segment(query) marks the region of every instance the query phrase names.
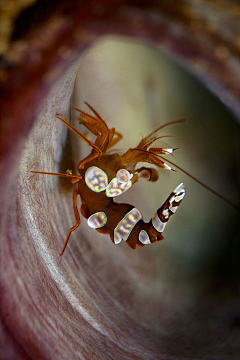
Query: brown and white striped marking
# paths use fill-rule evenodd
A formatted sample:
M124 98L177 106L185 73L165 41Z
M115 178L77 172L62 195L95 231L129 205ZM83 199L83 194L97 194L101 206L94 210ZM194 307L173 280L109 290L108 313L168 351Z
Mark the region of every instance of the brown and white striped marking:
M152 224L156 231L157 231L161 234L164 230L171 215L175 214L179 206L185 195L185 190L183 182L176 187L176 188L170 195L169 197L163 205L163 206L159 208L152 218Z

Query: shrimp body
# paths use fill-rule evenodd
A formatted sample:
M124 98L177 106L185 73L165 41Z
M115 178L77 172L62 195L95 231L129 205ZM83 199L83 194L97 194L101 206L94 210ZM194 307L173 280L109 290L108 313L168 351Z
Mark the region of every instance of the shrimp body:
M114 202L114 197L118 196L129 189L132 185L131 179L122 183L118 182L116 175L123 170L124 164L121 163L121 157L117 154L107 155L89 162L84 167L80 169L80 173L83 180L78 182L78 189L82 204L81 208L81 212L84 217L88 219L88 225L101 233L109 234L113 243L118 244L124 239L131 248L135 249L137 245L142 246L156 242L163 239L162 233L166 225L168 220L176 211L185 194L183 183L176 191L171 194L162 207L158 209L151 220L147 223L143 221L140 211L133 206L128 204L121 204ZM133 180L137 181L136 177L132 176Z
M52 175L69 177L73 183L77 183L77 187L73 193L73 207L76 220L76 224L70 229L60 256L64 252L71 234L80 224L80 217L77 205L77 196L81 197L81 213L87 220L89 226L101 233L108 234L115 245L124 241L134 250L137 245L142 246L148 245L163 239L163 232L169 219L177 210L185 194L184 184L180 184L170 195L161 207L153 215L149 222L144 222L141 212L132 205L115 203L114 199L130 189L140 179L154 182L158 180L157 167L168 170L172 170L170 166L165 163L162 155L172 154L175 149L168 149L151 146L159 137L155 135L159 130L168 125L182 122L185 120L178 120L161 126L144 138L140 142L135 148L131 148L122 155L115 153L110 155L108 150L120 141L123 136L113 128L110 129L102 118L90 105L86 103L95 116L89 114L76 108L80 115L79 121L96 137L94 144L65 120L57 116L67 127L87 143L92 149L89 155L78 163L77 169L80 175L73 175L69 169L66 174L35 171L31 172ZM137 167L139 162L151 164L156 167Z

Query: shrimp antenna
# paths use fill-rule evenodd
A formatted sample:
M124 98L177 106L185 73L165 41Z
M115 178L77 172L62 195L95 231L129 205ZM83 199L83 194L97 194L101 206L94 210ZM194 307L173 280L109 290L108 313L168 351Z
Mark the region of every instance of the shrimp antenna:
M195 177L189 173L179 166L175 164L169 160L164 158L161 156L157 155L159 158L165 161L166 161L172 165L177 168L202 186L215 195L234 208L239 212L240 212L240 207L238 206L227 198L222 195Z

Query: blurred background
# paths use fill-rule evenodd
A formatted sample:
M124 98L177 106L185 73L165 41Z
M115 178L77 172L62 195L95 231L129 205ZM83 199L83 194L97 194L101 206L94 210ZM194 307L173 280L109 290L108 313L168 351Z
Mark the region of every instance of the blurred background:
M233 117L217 98L213 95L190 73L172 58L153 47L130 39L109 37L99 41L81 58L72 100L72 108L76 107L88 111L84 101L91 104L107 122L108 126L117 128L123 135L123 140L116 146L120 154L135 146L145 136L164 123L182 118L186 118L186 123L170 126L163 130L158 134L173 136L157 142L159 146L178 148L173 157L164 156L234 202L238 203L238 184L237 177L238 171L239 129ZM178 276L187 277L194 282L199 275L205 273L207 269L214 272L219 261L223 261L222 265L227 274L225 260L227 251L234 253L239 242L233 238L237 235L238 212L188 177L176 168L177 173L159 169L160 177L157 183L139 182L127 193L116 199L117 202L130 202L142 212L146 221L150 220L156 209L162 204L173 189L182 181L186 184L187 195L176 217L172 218L164 234L166 241L138 252L141 257L148 251L155 255L159 273L163 273L164 262L168 262L168 268L164 276L167 282L171 272L177 271ZM88 154L89 148L73 134L71 138L76 159ZM76 119L78 113L72 109L72 119ZM236 266L238 262L229 259L229 265ZM165 247L173 258L167 260ZM130 252L131 259L137 255ZM73 125L78 126L77 119ZM78 127L85 132L84 127Z

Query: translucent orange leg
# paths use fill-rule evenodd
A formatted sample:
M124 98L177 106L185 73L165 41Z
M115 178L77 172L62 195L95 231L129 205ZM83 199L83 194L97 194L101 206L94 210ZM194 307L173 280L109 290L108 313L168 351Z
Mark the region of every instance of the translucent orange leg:
M99 157L99 154L97 153L92 153L89 155L84 159L79 162L77 168L79 172L82 167L83 166L89 162Z
M108 149L113 146L117 144L122 138L123 137L121 133L115 131L115 135L116 135L115 139L112 140L108 146Z
M83 165L96 158L101 156L102 155L102 151L101 148L100 148L89 140L82 134L76 129L66 121L62 118L58 116L56 116L60 121L64 123L67 127L82 139L90 146L94 149L96 153L92 153L87 157L79 162L77 169L80 170ZM78 182L73 180L72 182Z
M77 206L77 197L79 194L78 190L76 188L73 193L73 207L76 220L76 224L70 229L67 237L62 250L60 254L60 256L62 256L65 250L67 245L72 232L80 225L80 217Z
M64 173L55 173L51 172L35 171L31 171L29 172L39 174L50 175L64 177L71 178L71 182L74 183L78 182L83 178L79 175L75 175Z
M99 157L100 156L102 155L102 151L100 150L98 146L97 146L89 140L82 134L70 124L62 118L60 116L56 116L56 118L57 118L62 122L72 131L82 139L97 152L98 152Z
M86 103L89 107L94 113L94 114L98 117L96 118L79 109L75 108L74 109L80 113L82 118L89 124L95 126L99 124L103 132L108 130L108 127L104 120L100 117L100 116L90 105Z

